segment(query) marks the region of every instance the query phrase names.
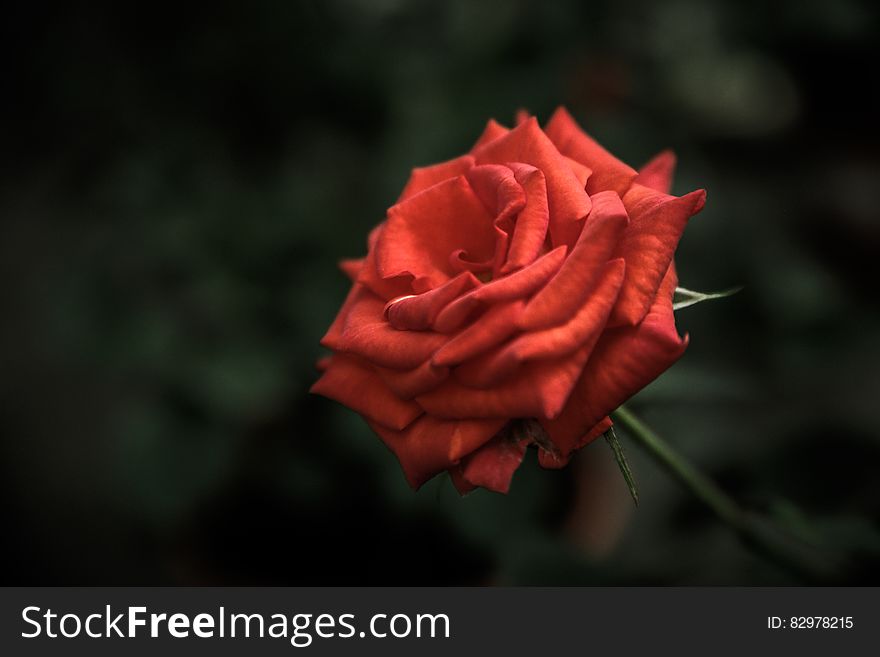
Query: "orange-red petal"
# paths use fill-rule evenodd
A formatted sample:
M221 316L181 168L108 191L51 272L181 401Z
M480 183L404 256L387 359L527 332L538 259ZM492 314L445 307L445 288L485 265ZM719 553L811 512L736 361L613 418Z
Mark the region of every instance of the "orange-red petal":
M553 246L573 245L580 231L582 219L590 212L590 199L571 167L539 126L535 118L531 117L505 135L478 148L473 153L478 164L505 164L509 162L518 162L528 164L540 169L545 177L550 211L550 223L549 230Z
M430 328L436 317L443 308L466 291L480 286L480 282L471 272L465 271L438 287L419 295L407 295L393 299L387 303L384 309L384 315L391 326L400 330L414 330L421 331Z
M641 168L634 182L638 183L647 187L666 194L670 194L676 162L676 157L673 151L669 150L664 150L653 158Z
M627 213L616 192L603 192L593 196L593 208L587 219L583 230L574 248L557 273L530 301L521 319L520 328L531 330L550 327L567 321L583 303L615 248L628 223Z
M464 365L456 371L457 379L473 387L486 388L496 385L512 375L524 362L545 359L558 359L580 349L589 354L602 332L615 301L624 275L625 264L621 258L606 264L603 275L573 317L564 324L539 331L523 333L485 357ZM474 325L480 326L482 321Z
M705 190L699 190L681 197L670 196L635 183L622 199L630 218L630 225L622 236L615 252L615 257L623 257L627 264L627 272L617 305L609 322L611 326L626 325L635 325L644 317L655 298L662 279L668 269L681 236L690 217L701 210L705 202Z
M576 352L557 359L525 363L515 374L489 389L481 389L470 387L452 376L431 392L416 397L416 401L432 416L449 418L464 417L480 418L485 417L504 417L511 418L534 417L554 417L561 412L582 370L588 354L587 350L581 349Z
M374 422L368 423L400 461L408 482L415 490L437 474L454 466L464 456L472 452L490 440L507 422L506 418L449 420L423 415L402 431L395 431Z
M384 382L395 394L403 399L412 399L419 395L424 394L435 388L449 376L449 368L435 366L430 360L426 361L416 368L409 370L399 370L376 366L375 369Z
M369 365L354 358L335 354L320 378L311 388L310 392L322 395L345 405L373 421L395 430L403 430L424 412L415 402L401 399L383 383L382 379L375 373Z
M526 203L517 217L508 249L507 257L500 271L503 276L526 266L535 261L545 243L550 217L545 176L541 171L531 166L514 163L510 165L517 182L525 190Z
M457 273L451 268L450 255L457 249L463 249L472 260L480 261L492 258L495 244L493 219L472 189L464 175L446 180L402 201L389 209L385 226L376 243L376 261L378 273L384 278L405 275L413 276L413 290L417 293L424 292L442 284Z
M365 258L361 258L359 259L344 259L339 262L339 267L352 282L356 282L359 274L365 262Z
M543 330L527 332L512 342L508 349L520 361L542 358L551 358L569 353L577 348L593 341L602 331L608 316L615 302L625 274L625 262L621 259L615 259L606 264L599 280L590 291L585 300L566 323Z
M636 171L612 155L584 132L565 108L560 107L552 115L545 128L546 134L562 154L579 162L590 169L592 173L586 184L586 191L591 194L611 189L622 196L636 175Z
M605 417L591 429L584 434L577 442L572 449L568 450L564 453L560 452L552 453L544 449L539 449L539 463L542 467L550 469L556 469L561 468L567 465L574 451L585 446L606 432L612 425L610 418Z
M437 316L433 326L435 330L442 333L450 333L457 330L476 313L489 304L528 297L546 283L559 269L565 259L566 247L562 246L542 256L530 265L511 274L492 281L466 293L445 307Z
M470 155L464 155L448 161L424 167L417 167L412 170L410 177L403 191L398 199L398 203L439 183L466 173L474 164L474 158Z
M506 494L509 490L513 475L523 461L528 442L512 440L508 437L500 434L461 461L460 472L463 480L473 486L482 487L500 493Z
M607 331L598 342L569 400L559 417L542 423L555 445L565 454L576 448L584 433L656 378L682 355L687 345L687 336L680 338L675 327L672 309L672 296L676 282L671 268L650 311L639 325Z
M334 334L337 339L330 342L325 338L325 345L340 352L352 354L361 357L374 364L385 367L403 370L414 369L423 363L448 340L447 336L428 331L399 331L390 326L385 320L383 314L385 303L361 285L356 285L340 330Z
M482 133L472 148L471 153L484 146L496 140L510 132L510 130L493 119L490 119L487 123Z
M503 342L517 331L516 325L519 316L522 312L524 303L521 299L493 306L476 322L457 334L435 353L432 359L432 363L437 366L453 366L458 365L485 352Z
M373 228L368 237L368 253L358 274L357 282L367 287L376 295L385 300L412 293L411 276L400 276L384 278L378 272L376 253L376 245L385 226L384 222Z
M355 302L362 297L364 288L362 285L355 283L350 289L339 311L325 334L320 341L320 345L334 350L338 348L342 340L342 332L349 313Z

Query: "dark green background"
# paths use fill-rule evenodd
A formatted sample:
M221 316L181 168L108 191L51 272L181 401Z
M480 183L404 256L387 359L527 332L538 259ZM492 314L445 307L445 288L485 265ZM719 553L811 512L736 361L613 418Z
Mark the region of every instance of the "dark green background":
M347 290L335 261L364 254L366 234L401 190L411 167L450 158L467 150L489 116L506 122L522 106L544 119L562 103L610 150L637 167L661 148L675 147L681 163L674 191L708 188L708 206L691 224L677 254L682 285L704 291L745 284L738 296L680 311L679 326L693 337L687 356L631 405L739 500L848 564L837 582L878 583L880 546L880 314L877 309L880 165L876 71L877 12L869 1L768 2L672 1L524 2L338 0L334 2L157 4L102 3L67 9L32 3L7 12L0 26L2 81L0 287L0 494L7 583L142 584L461 584L784 584L802 581L750 551L633 446L628 449L643 496L635 513L604 443L592 444L564 471L542 471L531 453L507 497L481 491L461 500L442 478L413 494L394 459L354 413L308 393L322 336Z

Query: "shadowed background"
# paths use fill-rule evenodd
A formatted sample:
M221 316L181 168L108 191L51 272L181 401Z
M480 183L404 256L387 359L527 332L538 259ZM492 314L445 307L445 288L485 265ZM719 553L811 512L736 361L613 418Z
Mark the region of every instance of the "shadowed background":
M632 408L739 500L846 562L845 584L880 581L880 345L877 90L867 64L877 56L877 12L869 2L573 1L485 3L467 1L338 0L320 2L146 6L18 7L0 23L4 98L0 134L0 493L8 584L785 584L801 580L751 552L621 435L641 489L642 507L634 510L605 442L591 444L564 471L542 471L530 452L507 497L479 491L461 500L443 477L412 493L392 456L355 413L308 393L322 337L349 285L334 263L364 254L366 235L399 193L411 167L451 158L468 149L490 116L508 123L522 106L543 120L561 103L612 152L636 167L667 146L680 156L675 193L707 187L709 202L686 232L676 258L682 285L703 291L746 285L732 298L679 311L678 323L693 339L684 358L632 403Z

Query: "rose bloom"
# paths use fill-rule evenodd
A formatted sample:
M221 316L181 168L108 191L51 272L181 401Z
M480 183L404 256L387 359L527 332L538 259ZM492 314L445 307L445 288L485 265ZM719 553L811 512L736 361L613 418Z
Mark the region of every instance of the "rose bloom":
M581 130L566 110L560 107L543 129L532 116L510 130L491 120L469 153L436 165L414 169L399 199L369 236L367 257L340 263L354 285L321 343L334 352L318 364L322 374L311 390L357 410L399 459L409 484L415 488L445 470L462 494L478 486L506 493L529 444L536 445L541 465L552 468L564 466L574 452L610 429L610 413L678 360L688 343L675 329L672 299L677 280L672 257L688 219L705 205L703 189L680 197L668 195L675 156L665 151L637 172L613 156Z

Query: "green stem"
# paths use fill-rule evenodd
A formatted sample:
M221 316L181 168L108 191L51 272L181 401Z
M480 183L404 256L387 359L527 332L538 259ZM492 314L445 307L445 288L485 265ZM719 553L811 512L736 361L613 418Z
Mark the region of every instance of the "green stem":
M743 509L712 480L699 471L635 415L622 405L612 415L612 419L621 427L682 485L717 515L720 520L729 526L748 544L780 564L811 580L822 581L835 576L838 567L811 547L782 532L766 520Z

